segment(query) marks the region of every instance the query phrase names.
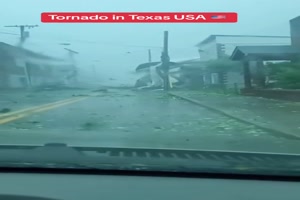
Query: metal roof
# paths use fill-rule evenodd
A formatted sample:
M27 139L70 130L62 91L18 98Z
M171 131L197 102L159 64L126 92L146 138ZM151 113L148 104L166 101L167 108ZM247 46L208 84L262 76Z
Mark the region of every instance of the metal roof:
M217 37L246 37L263 38L290 38L290 36L272 36L256 35L211 35L205 39L204 40L200 42L196 45L197 47L201 45L206 44L214 40L216 40Z
M290 60L300 55L300 48L294 47L295 46L283 45L271 45L267 46L237 46L233 52L230 58L230 59L235 60L241 60L245 58L246 57L251 57L260 59L265 60Z
M158 65L162 62L158 61L157 62L145 63L143 63L137 66L135 70L136 70L136 72L146 69L147 69L153 66ZM171 64L170 69L171 69L176 67L177 63L173 62L170 62L170 66Z
M15 57L25 57L39 59L46 60L61 61L61 59L56 58L45 55L40 54L23 48L10 45L6 43L0 42L0 51L7 54L8 55Z
M207 63L197 58L194 59L184 60L176 62L172 61L169 63L171 64L170 69L179 68L179 67L184 68L195 68L195 65L198 69L200 64ZM140 71L148 68L152 66L158 65L158 64L162 62L157 61L159 62L145 63L141 64L136 67L136 71Z

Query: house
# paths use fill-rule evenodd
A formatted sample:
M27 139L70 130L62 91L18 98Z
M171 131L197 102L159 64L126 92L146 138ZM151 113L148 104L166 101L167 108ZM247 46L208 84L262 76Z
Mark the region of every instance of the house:
M290 20L290 27L291 41L291 45L294 46L299 47L300 49L300 16L297 17Z
M231 56L236 46L251 46L274 45L291 45L291 36L270 36L248 35L211 35L205 39L197 44L196 46L198 49L199 54L202 61L214 60L228 56Z
M201 62L206 62L207 69L205 73L200 76L204 79L203 83L206 87L239 88L243 87L244 83L244 79L242 67L241 65L239 69L236 62L230 62L229 59L232 54L237 46L246 46L269 45L290 45L291 41L290 36L274 36L252 35L211 35L205 39L197 44L196 46L198 50ZM231 67L230 65L233 65L237 67ZM250 65L254 65L251 62Z
M63 60L40 54L34 52L23 48L17 47L1 42L0 43L0 88L17 88L41 86L41 85L54 84L63 81L64 77L71 69L71 65Z
M297 60L300 55L300 48L290 45L283 45L279 46L238 46L234 51L230 59L237 61L241 61L243 64L244 84L245 88L252 88L253 84L259 87L264 87L266 82L266 76L264 68L264 61L290 61ZM255 77L261 77L261 80L255 80L254 76Z
M240 46L236 46L230 58L235 61L239 61L243 64L244 86L247 89L251 89L253 86L258 87L265 87L267 75L265 72L265 62L270 61L272 62L277 61L281 62L282 61L295 62L300 60L300 16L290 20L290 32L291 30L290 44L286 45L250 45L245 46L241 45ZM254 80L259 79L261 80Z

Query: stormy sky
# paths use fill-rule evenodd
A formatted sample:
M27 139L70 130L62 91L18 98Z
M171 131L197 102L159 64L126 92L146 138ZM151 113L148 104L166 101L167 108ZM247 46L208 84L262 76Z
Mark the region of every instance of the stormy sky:
M300 1L292 0L188 0L181 1L167 0L56 0L2 0L0 10L1 23L0 28L0 41L15 45L18 40L19 29L13 28L5 28L4 25L38 24L38 28L30 29L31 36L26 43L26 47L35 51L54 56L64 56L67 54L59 43L72 43L68 47L81 53L76 57L81 68L92 71L91 65L95 65L97 73L104 79L115 78L126 78L137 65L143 62L147 62L148 49L151 49L153 60L158 60L160 56L163 36L163 31L168 30L170 35L170 55L173 60L195 58L199 55L194 45L212 34L233 34L276 35L289 36L289 20L299 15ZM51 12L124 12L128 11L135 12L182 12L186 11L205 12L223 11L228 12L237 12L239 16L239 22L235 24L99 24L44 24L40 22L40 13Z

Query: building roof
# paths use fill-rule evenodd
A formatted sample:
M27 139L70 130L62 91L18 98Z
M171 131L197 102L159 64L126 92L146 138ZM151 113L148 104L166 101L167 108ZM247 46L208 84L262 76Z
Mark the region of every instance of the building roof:
M187 68L193 66L197 66L198 68L199 64L206 63L199 58L194 58L192 59L181 60L175 61L177 60L172 60L171 63L170 69L179 68L179 67L183 68ZM140 71L141 70L146 69L152 66L157 65L162 62L153 62L151 63L144 63L139 65L136 69L136 71Z
M6 53L8 55L16 57L25 57L38 59L45 60L61 61L61 59L56 58L41 54L31 51L30 50L19 47L14 46L1 42L0 43L0 52Z
M195 63L201 61L200 58L196 58L194 59L184 60L176 63L183 64L188 64Z
M187 64L183 64L181 67L181 69L188 70L201 70L207 68L207 62L203 61L200 61L196 62Z
M137 66L135 70L137 71L135 72L138 72L142 70L147 69L153 66L158 65L162 62L159 61L158 62L144 63L141 64ZM177 63L173 62L170 62L171 67L170 65L170 67L171 69L175 67L176 67Z
M187 60L179 62L178 63L181 69L198 69L205 68L207 63L206 61L203 61L199 58L195 59Z
M300 16L296 17L290 20L290 22L295 22L296 20L296 22L299 21L300 21Z
M299 48L287 45L279 45L281 46L275 45L271 45L269 46L237 46L233 52L230 58L233 60L241 60L245 58L246 56L249 57L265 60L290 60L299 56L300 54L300 50Z
M272 36L256 35L211 35L205 39L197 44L196 46L198 47L198 46L206 44L214 40L216 40L217 37L247 37L264 38L290 38L290 36Z

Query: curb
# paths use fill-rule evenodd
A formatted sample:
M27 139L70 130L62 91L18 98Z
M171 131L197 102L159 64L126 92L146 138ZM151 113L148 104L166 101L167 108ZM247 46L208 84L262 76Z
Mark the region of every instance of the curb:
M211 111L225 116L246 124L252 125L260 129L264 130L268 132L271 132L278 135L279 136L284 136L287 138L291 139L295 139L300 140L300 136L294 134L279 130L270 128L244 119L234 116L216 108L206 105L197 100L179 95L169 92L168 94L172 96L189 102L205 108Z

